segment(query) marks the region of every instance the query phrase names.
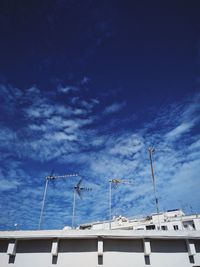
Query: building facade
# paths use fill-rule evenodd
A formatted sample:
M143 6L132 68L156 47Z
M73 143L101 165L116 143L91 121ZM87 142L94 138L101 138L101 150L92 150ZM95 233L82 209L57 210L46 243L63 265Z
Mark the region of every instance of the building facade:
M178 209L173 210L166 211L159 214L152 214L152 215L139 218L134 218L130 219L122 216L114 217L112 221L96 222L84 224L80 225L79 229L94 229L98 230L102 229L112 229L141 230L200 230L200 215L198 214L189 215L185 215L183 211Z
M50 230L46 231L4 231L0 232L0 267L6 267L10 266L17 267L44 267L48 266L67 267L92 267L96 266L117 267L139 267L143 266L164 267L183 267L200 266L200 231L191 231L187 230L177 231L163 231L151 230L147 231L123 230Z

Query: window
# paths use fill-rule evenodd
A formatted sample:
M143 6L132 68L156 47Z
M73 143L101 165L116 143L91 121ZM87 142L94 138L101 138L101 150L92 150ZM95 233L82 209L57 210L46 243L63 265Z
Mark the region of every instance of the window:
M154 230L155 229L155 225L148 225L147 227L146 225L146 230Z
M174 230L178 230L178 228L179 230L178 225L173 225Z
M161 230L168 230L167 226L163 225L161 226Z
M190 221L184 221L183 224L184 228L188 230L195 230L195 228L194 221L192 220Z

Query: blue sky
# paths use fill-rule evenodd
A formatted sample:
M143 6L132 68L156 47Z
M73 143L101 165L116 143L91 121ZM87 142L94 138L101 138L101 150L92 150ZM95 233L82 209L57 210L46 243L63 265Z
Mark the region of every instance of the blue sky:
M156 182L161 210L181 208L186 212L200 212L199 198L200 174L200 139L199 122L200 118L199 63L199 6L198 1L183 3L179 1L164 4L159 1L146 1L139 3L127 1L55 1L8 2L1 3L0 14L1 41L0 46L0 169L0 229L14 229L17 222L19 229L37 229L45 181L44 177L54 170L54 174L78 173L84 177L83 185L93 188L92 192L85 192L82 200L77 198L76 224L92 221L105 220L109 218L108 199L109 179L117 177L133 181L131 185L122 185L113 191L113 215L133 216L155 212L153 189L147 150L149 146L155 147L154 162ZM67 225L71 225L73 188L79 177L50 181L45 206L42 229L60 229Z

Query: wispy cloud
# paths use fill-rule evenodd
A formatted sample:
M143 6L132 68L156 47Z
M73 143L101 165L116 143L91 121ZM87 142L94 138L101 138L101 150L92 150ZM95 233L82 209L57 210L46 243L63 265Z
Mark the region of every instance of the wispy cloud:
M11 181L7 179L1 179L1 187L0 191L4 191L11 190L17 188L20 184L19 182L15 180Z
M180 134L181 135L185 133L189 132L194 125L194 123L192 122L188 122L186 123L186 122L179 125L175 128L166 134L166 136L169 140L170 139L180 138Z
M80 90L80 88L76 86L69 85L65 86L61 86L60 84L57 89L59 93L62 93L67 94L71 92L76 92Z
M83 85L88 84L90 82L90 78L86 76L84 76L81 81L80 83Z
M1 127L0 138L0 142L2 143L0 143L2 146L6 146L4 145L6 144L16 141L16 133L9 128L5 127Z
M115 113L119 111L125 107L126 106L126 102L123 102L119 103L114 103L109 106L106 107L103 113L106 114L110 114Z
M77 107L80 107L82 111L82 109L84 109L88 111L89 112L97 105L99 104L99 100L97 99L95 99L93 98L88 101L84 100L79 97L75 96L77 97L73 97L71 100L71 103Z

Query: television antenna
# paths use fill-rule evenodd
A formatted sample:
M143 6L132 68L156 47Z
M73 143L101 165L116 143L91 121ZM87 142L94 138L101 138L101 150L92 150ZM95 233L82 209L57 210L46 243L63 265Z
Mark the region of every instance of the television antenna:
M38 227L39 231L41 229L42 221L44 210L45 203L46 197L48 186L48 184L50 180L61 179L70 178L80 176L80 175L75 173L73 174L69 174L59 175L57 176L53 175L53 170L50 175L45 177L45 187L43 196L41 209L39 223Z
M148 148L150 163L151 171L153 186L155 201L156 210L157 212L158 218L159 230L160 228L160 223L159 208L159 202L156 189L156 185L154 172L153 161L153 153L155 153L155 148L151 147Z
M132 184L132 181L118 178L114 178L110 180L109 181L109 229L111 230L112 213L112 185L113 185L115 189L120 185L118 184Z
M76 193L80 198L82 201L82 192L85 191L91 191L92 189L93 188L83 187L81 185L83 179L82 178L81 176L81 178L74 188L73 197L73 203L72 218L72 229L74 228L75 224L75 216L76 200Z

